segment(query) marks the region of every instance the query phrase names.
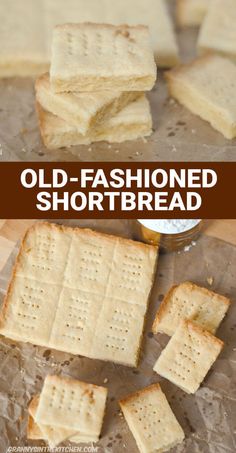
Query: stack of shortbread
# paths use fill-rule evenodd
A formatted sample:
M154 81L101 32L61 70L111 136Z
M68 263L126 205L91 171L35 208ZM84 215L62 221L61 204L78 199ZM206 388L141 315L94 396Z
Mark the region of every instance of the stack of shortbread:
M69 378L54 376L46 376L41 394L34 397L29 405L28 434L28 439L42 439L47 441L50 448L54 448L60 443L67 440L77 443L86 442L94 442L98 441L101 431L104 416L107 393L107 389L103 387L90 384Z
M103 140L110 142L120 142L150 135L152 130L152 121L149 104L144 92L152 89L156 79L156 67L147 26L118 26L89 23L82 24L66 24L57 26L53 33L52 54L50 74L43 75L36 82L36 97L41 133L45 146L50 149L90 143Z

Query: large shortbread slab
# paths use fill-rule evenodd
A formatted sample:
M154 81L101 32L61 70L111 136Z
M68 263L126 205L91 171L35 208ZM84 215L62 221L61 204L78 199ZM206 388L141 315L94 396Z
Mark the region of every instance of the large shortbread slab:
M182 321L155 364L154 369L158 374L167 379L188 393L195 393L223 348L223 342L196 324L190 321Z
M185 436L183 431L171 409L164 393L163 393L159 384L154 384L135 393L127 397L120 401L120 405L129 427L136 441L138 447L141 453L165 452L183 441Z
M216 55L211 55L200 58L191 63L169 71L166 75L168 83L170 95L176 99L191 111L210 123L214 128L223 134L226 138L231 139L236 136L236 65L227 59Z
M114 116L128 104L134 101L143 94L139 92L129 92L105 91L90 93L54 93L51 88L48 74L44 74L37 79L35 87L36 91L36 99L43 108L45 110L63 119L78 130L82 135L86 135L90 129L109 118Z
M236 9L235 0L215 0L210 3L207 14L204 20L199 34L198 43L198 49L200 54L208 53L210 51L227 57L236 62L236 29L235 25L236 21ZM224 65L220 71L225 71Z
M110 118L105 122L98 125L88 132L85 136L78 132L78 130L60 118L42 109L38 103L37 108L41 135L45 146L49 149L54 149L79 145L88 145L94 142L106 141L110 143L120 143L129 140L135 140L139 138L149 136L152 132L152 118L149 103L144 95L128 105L116 115Z
M229 299L205 288L200 287L190 282L186 282L172 287L168 292L158 310L153 325L153 333L162 332L172 336L176 330L180 322L184 319L188 319L193 321L200 325L203 328L214 334L224 317L229 307L230 303Z
M65 377L53 376L47 376L44 382L43 388L40 396L37 409L35 415L35 421L41 426L51 426L59 428L63 430L73 430L87 436L95 436L98 438L101 432L105 409L107 393L106 388L86 383Z
M38 223L28 230L24 239L17 259L12 278L0 317L0 332L11 338L68 352L134 366L138 361L145 315L154 274L158 248L130 240L95 232L87 229L73 228L44 223Z
M136 26L132 27L124 25L118 26L90 23L82 24L65 24L55 27L53 33L50 75L51 89L56 92L68 92L81 91L91 92L103 90L130 91L147 91L153 87L156 79L156 69L148 28L144 26Z
M210 0L177 0L176 9L176 13L178 24L183 27L188 26L199 26L202 22L207 12Z

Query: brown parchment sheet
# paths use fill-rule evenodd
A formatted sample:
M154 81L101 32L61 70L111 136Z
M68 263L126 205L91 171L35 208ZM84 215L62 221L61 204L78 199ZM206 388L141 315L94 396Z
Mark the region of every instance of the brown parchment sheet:
M27 344L19 343L0 337L0 453L6 453L8 446L41 446L46 445L41 441L26 441L27 406L32 396L41 390L45 376L49 373L63 374L92 383L108 387L108 401L101 439L98 444L97 453L138 453L138 449L125 421L120 412L117 400L132 392L156 382L160 382L170 404L186 435L186 440L170 452L175 453L235 453L236 449L236 277L236 247L220 240L203 235L189 251L166 254L160 256L145 327L140 364L136 369L76 356ZM152 335L151 327L157 307L168 289L172 284L181 282L187 279L208 287L231 298L232 304L228 314L217 332L217 336L225 342L225 348L195 395L188 395L177 387L153 372L152 368L160 353L169 340L165 334ZM133 222L124 220L62 221L66 224L90 227L105 232L133 238ZM17 246L0 275L0 295L2 300L4 296L18 247ZM212 286L207 283L212 279Z
M41 142L35 110L34 83L32 79L23 79L17 78L0 80L0 160L5 161L128 161L236 161L236 140L227 140L207 123L191 113L186 109L168 98L167 88L163 76L163 71L158 70L157 82L155 87L148 96L150 100L153 119L153 133L150 137L120 144L95 143L90 146L80 146L57 150L47 150ZM176 29L177 36L182 61L188 61L193 59L196 53L196 42L198 33L198 29ZM174 17L174 1L170 2L171 12Z

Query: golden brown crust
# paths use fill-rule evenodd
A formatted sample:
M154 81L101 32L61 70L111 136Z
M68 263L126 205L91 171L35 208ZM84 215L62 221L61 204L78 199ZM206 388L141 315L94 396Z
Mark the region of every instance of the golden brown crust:
M120 407L125 406L127 403L131 402L137 398L141 395L143 395L147 393L151 393L154 391L161 391L161 387L159 383L156 383L149 386L130 394L124 398L122 398L119 402Z
M30 439L35 440L39 439L43 439L43 435L40 429L36 423L31 415L28 416L27 431L27 438Z
M171 287L165 296L156 314L152 327L152 331L154 334L157 333L158 329L158 326L162 317L163 312L165 312L166 306L168 304L170 297L171 299L172 294L175 290L177 287L177 285L175 285Z
M148 26L142 24L132 25L125 24L115 25L104 23L97 23L91 22L87 21L89 22L84 22L79 24L73 23L71 23L59 24L55 26L55 29L67 30L68 28L73 29L77 29L86 28L89 26L94 29L103 29L104 27L108 29L119 30L127 31L128 29L133 30L131 29L140 30L144 30L148 31Z
M94 389L96 391L100 391L107 394L108 391L106 387L100 386L93 384L84 382L76 379L70 378L66 376L50 375L49 374L46 378L48 382L49 381L54 385L56 386L58 384L63 383L70 386L71 387L80 385L80 387L84 387L85 391L90 391Z
M222 303L229 307L231 303L230 299L224 296L210 290L204 287L201 287L189 281L187 281L177 285L175 285L171 287L165 296L156 314L152 327L152 332L157 334L158 330L158 326L162 318L163 314L166 310L166 305L168 305L169 301L172 296L173 293L178 287L183 286L187 288L191 291L195 289L196 289L203 294L204 294L212 298L213 297L215 296L220 298Z
M29 232L33 227L30 227L25 233L21 242L20 248L17 255L10 279L10 282L4 299L0 314L0 330L4 321L5 316L8 306L8 299L11 292L12 286L13 286L17 268L18 267L20 258L23 251L25 247L26 240Z
M49 73L47 72L42 74L36 79L35 84L35 90L38 91L36 90L42 86L42 84L43 84L48 81L49 75Z
M196 333L199 335L201 335L202 339L204 339L207 343L208 341L212 344L213 343L218 346L219 346L222 351L222 349L224 345L224 342L223 341L216 337L206 330L202 328L197 324L189 320L186 320L186 319L182 321L182 324L185 325L188 330Z

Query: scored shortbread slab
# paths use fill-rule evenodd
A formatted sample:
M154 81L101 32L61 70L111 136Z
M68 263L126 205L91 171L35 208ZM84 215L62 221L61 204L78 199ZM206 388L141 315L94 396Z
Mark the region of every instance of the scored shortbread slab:
M220 353L223 347L223 342L193 322L184 320L180 323L177 329L158 359L154 367L154 371L167 379L188 393L195 393L211 367Z
M158 248L130 240L95 232L87 229L73 228L44 223L38 223L28 230L24 239L17 259L12 278L0 317L0 332L8 337L72 353L134 366L138 361L145 315L147 308L149 295L153 280Z
M177 21L180 26L197 26L201 24L207 12L210 0L177 0L176 11Z
M80 145L87 145L94 142L105 141L112 143L120 143L127 140L134 140L143 137L149 136L152 132L152 118L149 103L144 95L128 105L116 115L105 122L98 125L88 132L86 136L82 135L77 129L58 117L42 109L38 103L37 108L41 135L45 146L50 149Z
M46 425L68 430L73 430L87 436L93 436L98 438L101 432L102 425L104 416L107 392L106 388L86 383L69 378L56 376L47 376L44 382L43 388L39 400L37 410L35 414L35 421L41 426Z
M190 282L186 282L172 287L166 295L157 312L153 325L153 333L162 332L172 336L179 324L184 319L188 319L195 322L205 329L212 333L215 333L226 313L229 307L230 303L229 299L205 288L200 287Z
M114 116L128 104L134 101L143 94L140 92L129 92L107 91L88 93L54 93L51 88L48 74L44 74L38 78L35 85L36 93L36 99L43 108L45 110L63 119L78 130L83 135L87 134L89 129L93 128L97 124L106 120L110 117Z
M214 128L222 133L226 138L231 139L236 136L236 65L227 59L216 55L201 57L189 64L183 65L166 73L169 90L170 95L176 99L191 111L210 123ZM222 68L224 68L224 74L222 74Z
M235 0L215 0L210 3L207 14L202 25L199 35L198 42L198 47L199 53L215 52L231 59L236 63L236 29L235 25L236 21L236 9Z
M165 395L162 391L159 384L154 384L135 393L127 397L120 401L121 408L127 423L136 441L138 447L141 453L164 452L175 446L184 440L184 433L169 405Z
M65 24L57 26L53 31L52 52L50 75L51 87L54 92L62 92L85 91L91 92L103 90L130 91L146 91L152 88L156 79L156 69L148 28L144 26L136 26L132 27L124 25L118 26L89 23L82 24Z

